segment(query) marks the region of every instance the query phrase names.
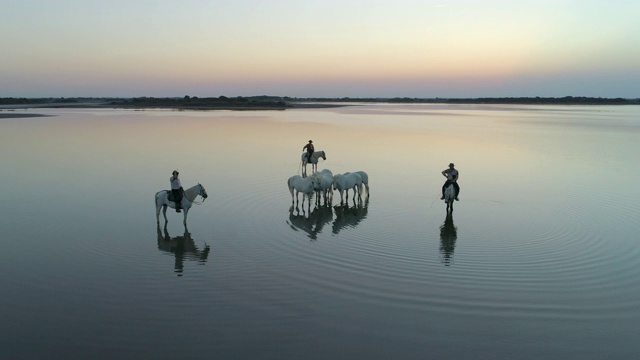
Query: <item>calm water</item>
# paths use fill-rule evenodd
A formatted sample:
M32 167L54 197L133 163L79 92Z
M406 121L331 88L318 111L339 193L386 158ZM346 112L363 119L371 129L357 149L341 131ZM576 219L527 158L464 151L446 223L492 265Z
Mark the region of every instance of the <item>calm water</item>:
M0 119L0 163L2 167L0 281L0 347L3 358L180 359L422 359L431 358L460 359L632 359L640 352L637 334L640 317L640 206L638 147L640 136L640 107L412 106L368 105L330 109L274 112L200 112L97 110L15 110L54 117ZM370 174L370 199L331 207L292 206L285 180L299 171L300 151L309 138L328 158L319 165L336 173L363 170ZM190 210L186 234L179 214L169 210L167 230L156 227L154 193L168 187L172 169L179 168L184 188L202 183L210 198ZM443 170L453 161L460 172L461 195L450 218L439 198Z

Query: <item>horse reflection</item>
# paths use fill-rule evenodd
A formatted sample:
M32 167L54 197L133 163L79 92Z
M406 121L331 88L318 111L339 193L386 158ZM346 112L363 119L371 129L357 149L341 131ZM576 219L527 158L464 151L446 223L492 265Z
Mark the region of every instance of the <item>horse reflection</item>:
M289 218L286 222L293 230L297 231L301 230L312 240L317 240L317 235L321 233L325 225L329 223L333 220L333 209L329 206L321 206L315 207L313 213L309 210L305 211L305 207L299 208L292 205L289 209Z
M440 252L442 256L442 262L446 265L444 266L449 266L453 261L453 257L455 248L455 244L457 239L457 229L454 224L452 216L452 212L447 212L447 214L444 223L440 227Z
M343 205L338 205L334 206L336 217L332 225L332 232L335 236L343 229L356 227L361 221L365 219L368 213L368 207L369 201L368 196L364 202L364 204L359 198L356 204L356 198L353 199L353 204L350 208L348 201Z
M162 232L159 225L157 228L157 237L158 249L165 252L173 254L175 258L174 269L181 277L184 269L184 262L188 260L196 261L200 264L204 264L206 261L210 252L210 246L205 243L204 249L200 250L196 245L190 233L186 229L182 236L171 237L166 226Z

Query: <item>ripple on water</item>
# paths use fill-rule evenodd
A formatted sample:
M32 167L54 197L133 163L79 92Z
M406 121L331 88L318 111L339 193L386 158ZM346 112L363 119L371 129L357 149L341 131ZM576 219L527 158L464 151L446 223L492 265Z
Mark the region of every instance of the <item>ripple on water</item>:
M620 199L606 200L599 198L584 199L585 190L581 189L574 194L559 191L551 196L562 200L563 205L542 211L512 204L491 203L484 208L490 213L492 205L503 214L498 227L490 221L474 222L461 216L461 224L473 227L473 231L465 231L455 252L456 262L447 268L430 249L415 247L436 232L406 219L416 218L395 209L381 216L373 211L386 211L376 205L367 204L368 216L384 220L393 226L369 219L350 227L342 227L338 233L328 234L329 224L336 222L337 208L320 217L325 224L321 231L313 233L318 227L318 217L314 217L315 209L294 221L282 213L283 237L268 242L267 250L272 261L279 257L294 258L299 267L285 277L307 290L387 306L450 312L493 313L497 316L513 316L562 317L579 319L620 317L639 303L625 291L626 285L633 285L640 272L637 267L625 265L635 263L640 250L636 242L620 239L615 240L617 248L612 252L608 231L592 224L593 217L605 218L600 221L628 226L637 218L638 209ZM280 197L277 192L262 194L260 202L268 203ZM615 207L609 214L599 214L603 207ZM255 233L268 229L268 225L256 226ZM608 301L614 294L619 294L621 301ZM593 204L587 208L580 205L585 202ZM610 264L623 264L619 268Z

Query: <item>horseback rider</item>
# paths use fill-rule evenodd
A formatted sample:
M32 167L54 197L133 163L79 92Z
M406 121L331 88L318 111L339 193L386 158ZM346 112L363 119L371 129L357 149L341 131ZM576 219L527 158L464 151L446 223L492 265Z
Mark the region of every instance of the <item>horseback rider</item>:
M172 196L176 205L176 212L181 212L181 204L183 189L181 185L180 179L178 178L179 174L178 170L174 170L170 179Z
M303 151L307 150L307 163L311 163L311 159L312 155L314 152L314 148L313 141L309 139L308 144L307 144L303 147Z
M447 178L447 179L442 188L442 195L441 200L444 200L445 189L448 185L453 184L455 191L455 201L459 201L458 197L460 190L459 186L457 183L458 177L459 179L459 174L458 170L453 167L455 167L454 163L450 163L449 168L442 171L442 175Z

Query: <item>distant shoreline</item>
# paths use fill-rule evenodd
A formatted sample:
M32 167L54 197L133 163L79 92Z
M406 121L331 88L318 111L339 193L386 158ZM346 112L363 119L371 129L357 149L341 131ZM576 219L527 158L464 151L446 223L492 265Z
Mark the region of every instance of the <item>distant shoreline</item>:
M21 118L43 117L48 117L52 115L39 114L25 113L8 113L0 112L0 119Z
M246 111L327 108L347 106L352 106L356 103L427 104L443 104L530 105L640 105L640 99L608 98L578 97L567 96L558 98L542 97L464 98L347 98L300 98L269 96L265 96L201 98L187 96L180 98L159 98L149 97L127 98L0 98L0 118L17 117L24 117L28 114L14 116L4 113L4 111L44 108L94 108L133 109L137 110L154 109L190 110L197 111L220 110Z

